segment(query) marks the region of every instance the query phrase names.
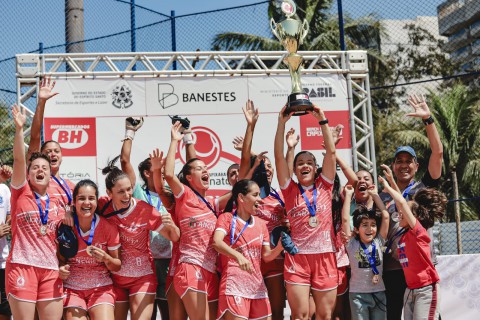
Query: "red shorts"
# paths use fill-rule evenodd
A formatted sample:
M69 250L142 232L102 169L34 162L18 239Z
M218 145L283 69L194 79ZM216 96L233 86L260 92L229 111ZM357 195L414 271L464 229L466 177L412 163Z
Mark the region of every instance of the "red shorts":
M129 302L129 296L140 294L156 295L157 283L155 274L150 274L136 278L134 277L126 277L115 275L113 275L114 291L117 304L118 303Z
M54 300L63 298L63 283L59 276L58 270L45 269L21 264L7 263L6 266L6 291L8 298L11 294L15 299L28 302L32 302Z
M88 311L89 309L98 305L105 304L109 305L114 306L115 302L115 297L112 285L86 290L77 290L69 288L65 288L64 308L79 308Z
M187 291L190 290L207 294L207 298L209 302L218 300L219 290L219 279L217 274L210 272L199 266L187 263L181 263L176 267L174 276L175 278L174 287L179 296L183 298Z
M345 294L348 290L348 285L347 270L347 266L342 266L344 267L338 267L337 271L338 275L338 281L337 296L339 296Z
M284 269L284 259L274 259L273 261L266 263L262 260L261 267L262 274L263 278L268 278L283 275Z
M311 289L319 291L329 291L337 288L338 284L338 278L335 253L331 252L326 253L312 254L297 254L293 256L287 253L285 257L284 279L286 283L290 284L311 286Z
M221 295L219 299L217 316L217 320L222 318L227 311L228 311L236 317L247 319L259 319L268 317L272 314L269 300L268 298L256 299L250 299L237 296L225 295Z

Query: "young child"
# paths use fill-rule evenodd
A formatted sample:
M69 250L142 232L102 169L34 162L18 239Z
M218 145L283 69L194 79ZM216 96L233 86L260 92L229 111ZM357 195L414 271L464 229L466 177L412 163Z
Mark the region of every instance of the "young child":
M439 276L431 260L430 248L429 244L431 240L427 233L426 229L433 227L435 218L441 219L446 209L447 200L444 194L437 190L428 188L419 190L414 196L412 201L406 201L401 194L392 188L387 184L385 184L385 190L391 195L395 202L399 215L399 225L405 230L399 241L397 250L400 264L402 265L407 285L407 289L404 295L404 307L403 312L405 320L416 319L439 319L439 310L438 306L439 298Z
M381 217L377 215L376 211L362 206L356 209L353 214L353 220L354 230L357 235L349 240L346 246L351 268L351 276L349 284L350 289L349 296L352 319L362 319L386 320L386 300L384 284L382 278L383 264L383 257L382 246L384 245L388 230L389 220L389 216L387 211L377 192L375 185L368 187L368 192L381 212ZM342 210L342 230L349 238L351 234L350 217L350 203L355 189L348 184L345 188L345 199ZM379 181L383 183L383 179L379 177Z

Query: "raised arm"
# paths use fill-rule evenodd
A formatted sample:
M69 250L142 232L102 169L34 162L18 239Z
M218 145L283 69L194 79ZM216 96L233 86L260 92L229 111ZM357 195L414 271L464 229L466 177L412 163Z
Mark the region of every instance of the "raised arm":
M299 134L295 135L295 130L296 129L292 128L287 132L286 137L287 148L286 159L287 163L289 172L289 176L293 176L293 165L295 153L295 148L298 143L300 139L300 138Z
M385 191L389 193L392 197L395 203L396 207L399 212L403 214L403 218L407 220L409 226L412 228L414 227L416 223L416 219L413 214L407 202L403 196L389 185L387 181L384 179L380 180L379 176L379 181L384 185Z
M354 190L354 188L350 185L346 185L344 189L345 191L345 198L343 203L342 212L342 230L345 234L347 238L351 238L351 225L350 221L351 217L350 216L351 200L353 196Z
M354 170L340 157L338 153L334 153L336 154L336 162L339 166L343 173L347 179L347 184L352 186L355 190L356 185L358 182L358 178ZM339 142L344 138L340 135L343 129L343 125L339 124L335 128L332 133L333 142L336 147ZM325 147L325 144L322 145Z
M421 118L424 123L426 127L426 131L427 135L430 145L432 151L429 160L428 169L430 176L434 179L439 179L441 175L442 170L443 156L443 146L440 139L438 131L436 127L433 119L432 114L427 104L424 96L410 95L408 99L409 104L414 108L414 112L406 114L408 116Z
M280 187L285 186L291 177L288 167L287 161L284 155L284 143L283 138L285 134L285 125L287 121L291 118L291 114L289 115L283 115L286 108L285 105L280 112L278 116L278 120L277 129L274 142L274 151L275 163L277 175L278 182Z
M314 110L307 112L311 114L316 118L319 123L322 133L324 140L324 144L326 153L323 159L322 168L322 174L328 179L332 181L334 180L336 172L336 154L335 147L331 131L328 125L328 120L325 116L323 111L319 106L314 105Z
M177 195L182 192L183 188L182 184L174 172L175 166L175 156L178 143L183 137L183 134L180 134L181 124L178 120L173 126L172 124L171 133L171 141L165 162L164 177L167 183L171 189L174 195Z
M142 127L144 121L143 118L136 118L128 117L125 121L125 137L123 141L120 157L121 168L123 172L125 172L129 177L133 186L135 186L136 180L136 176L135 171L131 163L131 151L135 134L136 131Z
M25 151L23 131L23 127L26 121L26 113L25 109L19 106L15 105L12 108L12 114L15 125L15 131L13 153L13 170L11 183L13 187L18 187L25 182L26 178L26 164Z
M400 189L396 183L392 171L390 167L384 164L383 164L379 167L381 167L387 181L393 189L397 190L396 191L401 193Z
M33 152L40 152L41 138L41 130L43 123L45 107L47 100L48 100L59 93L52 92L55 86L56 81L51 82L51 77L45 77L41 79L38 97L37 106L35 112L32 122L30 134L30 141L28 150L27 155L28 160Z
M368 194L371 196L377 207L381 212L381 223L379 231L380 236L384 239L387 239L387 237L389 226L389 214L383 202L379 196L378 193L377 188L375 185L371 185L367 190ZM378 179L380 183L384 183L383 177L379 177Z
M159 196L162 202L164 207L168 209L171 209L174 203L173 194L166 188L165 183L163 176L162 169L165 163L163 156L163 152L160 152L158 148L152 151L149 155L152 166L153 176L155 191Z
M259 110L254 108L254 104L252 100L247 100L245 107L242 108L247 124L245 135L243 141L243 145L241 153L241 159L239 173L239 180L244 179L249 171L250 169L251 148L252 144L254 130L259 116Z

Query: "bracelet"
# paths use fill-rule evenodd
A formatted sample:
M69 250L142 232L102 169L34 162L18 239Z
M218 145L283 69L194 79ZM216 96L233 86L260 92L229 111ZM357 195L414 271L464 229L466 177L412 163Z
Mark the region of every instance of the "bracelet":
M422 119L422 120L425 125L429 125L433 123L434 123L434 118L431 116L430 116L426 119Z
M323 125L328 124L328 119L324 119L324 120L319 121L319 125Z

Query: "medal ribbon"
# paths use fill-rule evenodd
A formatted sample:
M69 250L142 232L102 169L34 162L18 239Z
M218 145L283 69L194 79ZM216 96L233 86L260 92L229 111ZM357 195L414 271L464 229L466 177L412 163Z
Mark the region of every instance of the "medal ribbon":
M242 234L246 229L250 223L251 221L251 216L248 220L238 235L237 238L234 238L235 227L237 218L237 211L235 211L235 213L233 215L231 227L231 229L230 242L232 247L238 240Z
M108 218L118 214L120 214L128 210L129 210L131 203L130 201L130 203L128 206L128 207L117 210L103 216L106 218ZM111 198L107 203L100 211L100 215L104 215L103 214L112 202Z
M81 230L79 224L78 217L75 213L74 215L74 223L78 232L79 237L85 242L87 246L90 246L93 240L94 235L95 231L95 225L97 217L95 213L91 223L90 232L88 240L85 240L81 233Z
M374 275L378 275L379 273L379 272L376 266L376 261L375 257L376 253L376 246L374 240L372 243L372 249L370 255L365 245L360 241L360 244L363 250L367 257L371 268Z
M402 195L404 199L408 200L409 192L415 183L414 179L407 187L403 192Z
M317 190L315 185L314 183L313 190L313 203L311 203L306 195L304 190L300 184L297 184L298 187L304 199L308 209L311 216L311 217L315 217L316 213L317 192Z
M148 203L152 206L154 206L153 203L151 195L147 187L146 189L145 187L145 191L147 196ZM160 198L158 196L158 201L156 207L157 211L159 211L162 204L162 202Z
M38 194L34 192L35 197L39 212L39 213L41 220L42 225L46 225L48 221L50 199L48 194L46 194L46 202L45 211L44 213L43 208L41 204L40 198Z
M407 232L407 230L403 228L400 228L392 237L391 239L387 241L388 243L385 252L385 254L388 254L390 251L393 244L395 240Z
M53 176L52 177L61 188L62 188L66 195L68 200L68 205L71 205L72 197L71 191L68 186L68 185L63 178L60 177L60 178L62 182L60 182L60 181L57 177Z
M190 189L202 200L213 213L216 217L218 217L216 212L209 202L195 190L192 188Z
M281 198L277 191L275 189L271 188L271 190L270 195L274 197L280 204L283 208L285 208L285 204L283 200Z

